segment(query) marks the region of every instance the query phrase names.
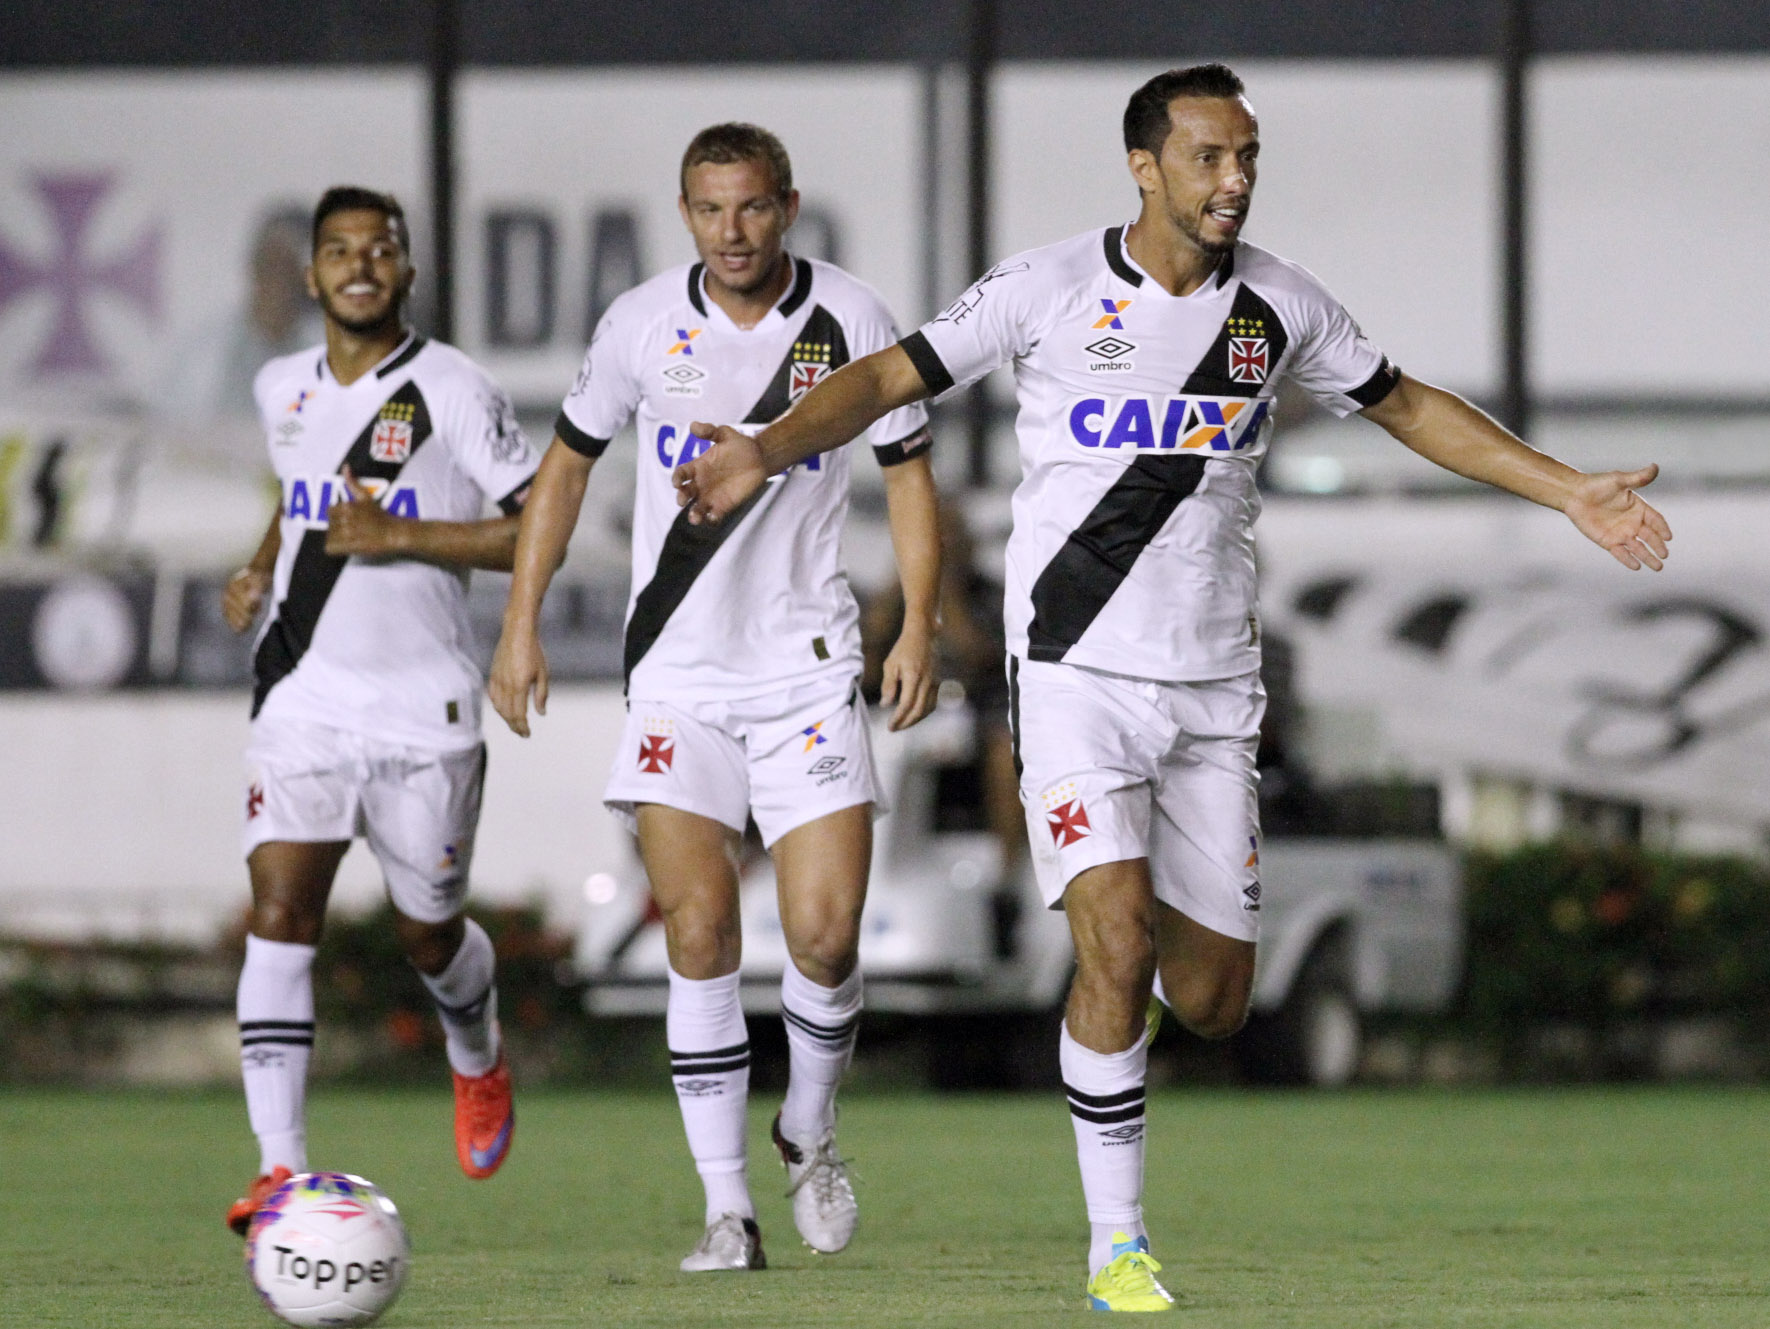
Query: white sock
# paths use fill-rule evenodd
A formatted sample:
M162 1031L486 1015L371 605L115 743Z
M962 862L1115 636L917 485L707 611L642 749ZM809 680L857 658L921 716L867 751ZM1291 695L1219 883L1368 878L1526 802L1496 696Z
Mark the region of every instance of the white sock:
M705 981L686 978L670 969L666 1028L673 1080L691 1153L706 1192L706 1221L710 1224L725 1212L753 1218L756 1212L747 1187L746 1141L750 1048L740 1002L738 972Z
M483 1077L496 1067L501 1044L497 1013L494 948L483 928L472 919L466 919L464 936L460 948L440 975L432 976L419 973L435 1004L444 1029L447 1057L453 1070L464 1077Z
M314 946L271 941L247 934L245 960L238 985L236 1007L240 1033L242 1074L250 1124L260 1144L262 1174L281 1166L298 1173L306 1170L304 1105L307 1073L315 1029L312 978Z
M781 1112L781 1133L793 1141L815 1144L833 1131L835 1123L835 1094L854 1051L863 996L862 979L858 969L833 990L810 981L789 961L782 983L782 1012L789 1044L789 1080Z
M1116 1231L1131 1237L1145 1235L1141 1197L1143 1182L1147 1040L1142 1036L1123 1052L1104 1054L1087 1049L1072 1037L1065 1021L1060 1037L1060 1066L1074 1127L1085 1203L1091 1227L1089 1264L1090 1276L1111 1260L1112 1237Z

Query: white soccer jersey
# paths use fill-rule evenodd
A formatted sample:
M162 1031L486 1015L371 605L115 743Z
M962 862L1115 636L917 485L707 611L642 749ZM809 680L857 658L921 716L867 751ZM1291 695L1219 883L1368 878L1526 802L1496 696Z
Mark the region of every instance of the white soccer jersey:
M1260 505L1254 470L1267 445L1276 380L1286 374L1338 415L1376 403L1392 389L1400 375L1333 298L1305 269L1248 244L1238 244L1203 287L1186 297L1173 296L1130 261L1119 226L1023 253L994 266L948 309L902 342L932 393L948 395L1011 359L1016 376L1022 481L1013 497L1013 526L1006 557L1005 614L1009 651L1026 659L1065 662L1155 681L1201 681L1246 673L1259 665L1253 527Z
M694 420L761 426L772 421L823 376L850 360L894 344L898 331L874 290L830 263L797 258L791 287L755 328L740 330L706 294L701 263L671 269L625 293L611 305L595 331L581 372L564 404L555 429L566 444L594 458L635 414L639 447L633 529L633 580L626 621L624 664L629 694L653 699L721 699L754 695L824 674L854 674L861 665L857 607L841 567L840 540L848 505L849 462L846 449L826 454L772 478L755 499L717 525L691 525L671 483L672 469L710 446L689 431ZM889 413L866 434L882 466L899 464L928 445L927 410L918 404Z
M394 742L440 750L478 744L483 678L474 657L466 604L468 573L410 559L339 558L324 552L328 508L346 492L340 475L345 465L394 515L428 520L479 521L491 499L507 514L517 512L538 464L505 395L468 356L450 346L411 335L379 365L346 387L333 378L322 346L268 362L256 378L255 394L282 492L281 545L275 567L271 612L256 642L254 714L308 720Z

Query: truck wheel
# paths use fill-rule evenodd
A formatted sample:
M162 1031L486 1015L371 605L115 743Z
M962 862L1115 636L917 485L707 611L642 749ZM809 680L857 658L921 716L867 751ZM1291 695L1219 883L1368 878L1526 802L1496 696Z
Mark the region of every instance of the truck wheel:
M1340 1087L1354 1079L1363 1052L1363 1030L1340 937L1320 942L1305 963L1283 1004L1274 1011L1253 1014L1233 1043L1237 1059L1248 1080L1262 1084Z

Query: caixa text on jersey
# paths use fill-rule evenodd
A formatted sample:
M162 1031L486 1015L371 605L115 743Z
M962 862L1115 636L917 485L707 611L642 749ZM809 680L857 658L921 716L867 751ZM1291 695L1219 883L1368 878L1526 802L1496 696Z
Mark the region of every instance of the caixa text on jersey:
M329 511L334 501L349 502L349 492L341 475L283 477L283 518L319 527L326 526ZM417 491L411 486L394 484L389 494L387 481L365 478L358 480L362 487L372 493L390 515L418 519L421 515Z
M1269 413L1270 401L1241 398L1135 395L1122 397L1087 397L1074 401L1067 414L1071 438L1085 449L1204 449L1217 452L1242 452L1257 443L1260 430Z

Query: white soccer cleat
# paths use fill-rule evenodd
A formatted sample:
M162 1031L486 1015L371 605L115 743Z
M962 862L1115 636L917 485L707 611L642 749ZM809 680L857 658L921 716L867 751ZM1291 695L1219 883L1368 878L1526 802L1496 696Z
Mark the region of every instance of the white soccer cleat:
M809 1150L785 1138L781 1131L778 1113L770 1131L788 1174L789 1186L786 1194L792 1199L795 1224L805 1244L819 1253L834 1254L849 1245L858 1219L858 1206L845 1163L836 1152L833 1132L827 1134Z
M766 1268L766 1258L762 1247L759 1228L754 1219L729 1212L722 1215L708 1226L694 1248L680 1263L680 1269L685 1272L762 1270Z

